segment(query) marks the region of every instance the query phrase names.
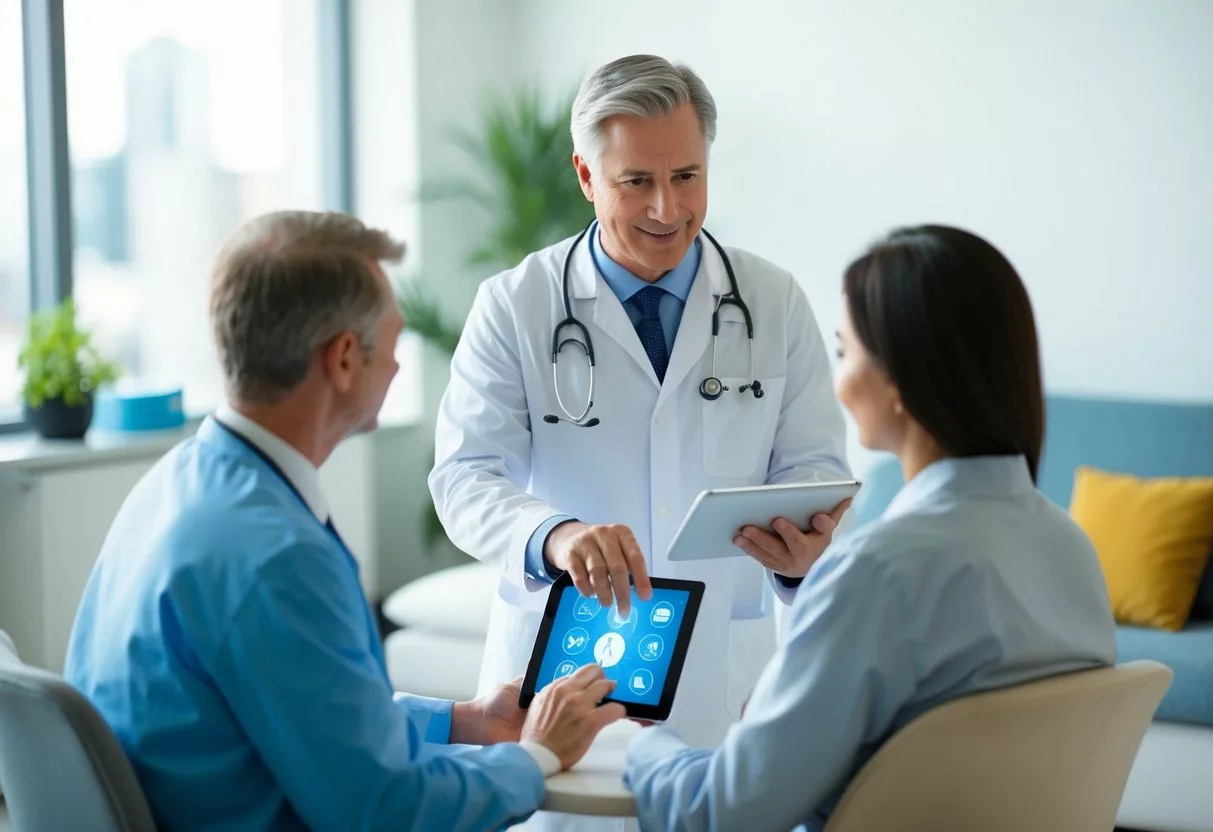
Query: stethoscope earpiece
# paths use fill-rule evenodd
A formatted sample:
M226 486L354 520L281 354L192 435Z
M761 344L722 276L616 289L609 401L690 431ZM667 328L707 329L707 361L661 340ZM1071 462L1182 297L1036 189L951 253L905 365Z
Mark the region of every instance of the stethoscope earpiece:
M743 385L739 387L739 392L743 393L748 390L752 391L754 398L757 399L762 398L765 394L760 381L756 379L751 383Z
M699 388L701 396L706 400L713 401L719 398L724 391L729 389L722 384L718 378L710 376L704 379L701 383Z

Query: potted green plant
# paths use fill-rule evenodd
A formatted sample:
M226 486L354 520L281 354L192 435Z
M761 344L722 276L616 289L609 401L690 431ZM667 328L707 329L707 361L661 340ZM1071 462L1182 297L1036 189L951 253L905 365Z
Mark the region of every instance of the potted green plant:
M527 255L579 232L594 215L593 205L585 199L572 166L573 148L569 123L575 91L562 96L552 107L545 107L538 89L528 86L487 104L476 130L455 129L450 136L470 164L465 175L427 183L422 190L423 200L454 199L470 203L492 218L487 234L467 255L466 261L483 280L497 270L514 266ZM409 329L450 357L462 333L463 320L451 321L433 294L416 278L399 286L400 305ZM425 520L426 542L431 548L444 534L434 509L428 506Z
M102 358L93 344L91 334L78 325L74 301L69 298L55 308L31 315L26 342L19 353L18 363L25 373L22 395L27 420L45 438L82 438L91 423L94 392L102 385L117 378L118 366Z

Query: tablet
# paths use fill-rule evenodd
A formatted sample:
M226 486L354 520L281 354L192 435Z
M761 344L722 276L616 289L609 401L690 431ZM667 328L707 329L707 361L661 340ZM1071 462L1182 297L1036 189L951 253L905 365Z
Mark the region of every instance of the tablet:
M557 679L570 675L586 664L597 663L603 667L606 677L615 681L617 686L607 700L623 704L629 716L662 722L669 717L705 585L697 581L651 578L653 590L650 600L643 602L632 588L632 606L627 620L620 620L617 607L603 608L596 597L583 598L566 572L552 586L520 694L520 707L528 708L535 694Z
M861 484L854 480L846 480L712 489L701 492L689 510L668 549L669 561L690 561L740 556L749 557L731 541L743 526L750 525L769 528L774 518L785 517L806 529L810 516L820 513L829 513L843 500L857 495Z

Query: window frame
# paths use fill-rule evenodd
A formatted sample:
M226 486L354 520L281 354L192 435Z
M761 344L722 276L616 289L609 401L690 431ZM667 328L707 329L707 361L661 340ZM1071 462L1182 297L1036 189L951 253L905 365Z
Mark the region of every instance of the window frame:
M25 98L30 301L30 314L52 307L72 295L73 288L73 241L70 151L67 116L66 61L64 30L64 0L22 0L22 34ZM322 198L327 209L350 212L354 204L353 109L351 58L351 0L314 0L320 38L316 80L319 93ZM30 428L23 418L0 422L0 435L26 431Z

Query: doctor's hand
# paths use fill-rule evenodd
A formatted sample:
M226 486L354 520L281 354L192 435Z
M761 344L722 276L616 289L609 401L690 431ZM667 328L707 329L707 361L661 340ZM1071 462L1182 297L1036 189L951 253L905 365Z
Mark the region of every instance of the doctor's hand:
M734 539L734 544L767 568L780 575L790 578L803 578L831 542L833 532L853 501L849 498L840 503L828 514L816 514L811 517L808 531L801 531L790 519L779 517L772 524L773 533L755 526L745 526Z
M563 769L568 769L579 761L601 729L625 716L627 710L619 703L597 704L615 689L615 683L605 677L602 667L595 663L583 667L570 676L557 680L538 693L529 707L521 735L522 740L535 741L553 752L559 759Z
M518 705L522 676L502 686L491 695L468 702L455 703L452 712L450 743L457 744L490 745L503 742L518 742L527 713Z
M544 555L552 566L569 574L575 586L583 597L596 596L603 607L608 608L617 601L619 617L626 619L630 612L629 573L640 599L648 601L651 596L651 586L643 553L630 529L623 525L589 525L572 520L555 527L545 541Z

